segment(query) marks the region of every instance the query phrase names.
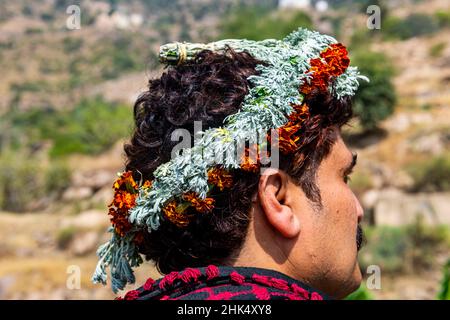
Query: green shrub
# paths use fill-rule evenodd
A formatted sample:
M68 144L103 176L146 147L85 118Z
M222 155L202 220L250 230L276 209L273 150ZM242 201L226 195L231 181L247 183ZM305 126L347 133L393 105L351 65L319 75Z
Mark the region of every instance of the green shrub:
M1 200L0 207L5 210L18 212L26 210L28 206L31 202L44 196L45 192L45 176L40 170L40 166L38 162L29 160L27 155L21 153L3 152L0 156L0 196Z
M31 28L26 28L25 33L27 35L41 34L45 31L41 28L29 27Z
M374 298L372 294L369 291L364 284L361 284L359 288L355 291L346 297L345 300L373 300Z
M32 16L33 14L33 9L31 5L27 4L22 7L22 14L26 16Z
M359 49L354 51L352 58L352 63L358 67L362 74L367 76L371 82L361 81L359 89L354 97L354 110L355 114L359 119L363 128L368 130L376 128L379 122L393 113L396 101L396 96L395 89L392 83L392 78L394 74L393 68L389 60L383 53L371 52L364 49Z
M435 262L435 257L442 249L447 247L450 239L450 231L448 226L431 226L424 224L420 215L415 222L410 225L401 227L379 226L381 227L366 227L365 232L367 239L367 245L361 250L360 261L363 269L372 264L379 265L383 273L419 272L430 268Z
M443 277L441 283L441 288L437 298L440 300L450 300L450 259L449 259L444 267L443 273Z
M367 43L377 42L382 40L383 27L380 29L369 29L365 26L363 27L355 28L352 33L350 39L349 43L348 48L351 54L356 51L367 51ZM384 54L382 57L385 58Z
M50 12L45 12L41 14L41 19L46 22L50 22L54 20L55 18L54 14Z
M427 191L431 192L436 191L450 191L450 152L442 155L434 157L433 158L409 165L407 170L414 180L412 191Z
M61 160L52 162L47 170L46 177L46 188L47 193L61 192L70 186L71 178L71 171L65 162Z
M56 240L58 248L63 250L68 248L69 245L73 239L77 232L76 228L71 226L72 227L67 227L60 230L59 231L56 237Z
M391 39L399 39L404 40L409 38L431 34L437 31L439 28L438 22L435 17L427 15L421 14L412 14L403 19L391 16L386 19L382 26L383 34L386 38Z
M49 86L47 82L41 81L25 81L27 82L19 83L12 83L10 86L10 90L16 92L35 92L44 91L49 88Z
M115 142L124 137L130 132L132 116L132 113L130 109L121 105L107 103L100 98L92 100L84 100L72 111L62 118L63 126L62 130L53 134L54 146L51 152L52 156L64 155L68 153L76 153L97 154L111 147Z
M26 152L21 149L17 150L3 150L0 154L0 209L15 212L22 212L30 209L30 205L43 198L51 195L60 196L70 183L71 173L69 169L65 163L61 161L52 162L45 164L38 158L33 158Z
M221 38L244 38L252 40L262 40L268 38L282 39L287 35L300 27L312 28L312 21L308 14L302 11L298 11L294 13L282 12L273 12L262 7L246 7L233 11L228 15L224 19L221 26L222 33Z
M126 72L134 71L143 69L147 61L148 55L142 54L142 42L146 38L138 39L131 34L123 32L125 33L119 33L111 39L107 39L97 48L92 56L88 58L87 65L97 65L100 69L100 75L102 79L112 79L117 77Z
M113 103L106 102L102 98L98 97L94 99L83 100L70 111L56 111L52 109L40 109L34 110L24 113L19 113L10 115L12 124L15 128L20 130L27 139L29 144L37 141L46 140L50 140L53 145L50 151L50 155L54 157L64 156L75 153L90 154L97 154L109 148L118 140L127 136L131 130L132 118L132 110L125 106Z
M86 12L86 10L81 14L80 18L80 22L81 26L88 26L94 24L97 16L89 14L89 12Z
M328 4L333 8L345 10L345 12L352 11L360 12L366 14L367 7L371 5L376 5L380 7L382 13L384 17L389 9L388 5L388 0L327 0Z
M436 12L434 16L437 21L438 25L442 28L450 27L450 10L446 11L442 10L440 10Z
M430 111L433 107L433 105L429 103L425 103L419 106L421 107L418 107L422 110L426 111Z
M360 257L361 267L365 269L370 265L374 264L379 265L382 271L389 273L400 272L404 270L404 257L408 249L408 240L403 229L392 227L383 227L365 228L365 234L367 238L367 244L362 250Z
M444 42L439 42L431 47L429 53L431 57L439 57L441 56L443 51L446 47L446 43Z
M449 236L448 237L449 229L446 225L432 227L424 224L422 216L418 216L415 222L405 228L406 235L412 249L408 253L406 258L410 265L410 270L424 270L430 268L434 264L436 253L441 245L447 245Z
M156 8L161 9L173 9L177 7L177 1L157 0L143 0L142 3L146 6L147 6L149 10L155 10ZM114 0L115 3L118 0Z
M65 53L72 53L75 51L76 51L80 50L84 42L82 38L68 37L67 37L63 39L63 48Z

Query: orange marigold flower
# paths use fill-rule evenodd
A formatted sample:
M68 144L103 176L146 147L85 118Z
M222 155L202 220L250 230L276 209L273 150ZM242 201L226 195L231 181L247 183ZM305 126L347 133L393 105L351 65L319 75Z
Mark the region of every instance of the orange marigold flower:
M151 188L152 184L152 181L148 180L146 180L142 186L142 188L146 189Z
M260 167L258 163L254 163L248 158L250 157L244 157L244 161L240 164L240 168L245 171L257 173L259 171Z
M247 146L244 151L243 155L241 159L240 167L242 170L255 173L259 171L260 167L259 149L259 145L254 145L249 148Z
M233 178L232 180L232 175L226 170L220 167L214 167L208 171L208 182L218 187L222 192L224 188L229 188L232 186Z
M331 77L336 77L344 73L348 67L350 63L347 50L341 43L332 44L320 53L320 58L315 58L310 60L310 69L306 72L311 74L312 78L307 82L304 83L300 89L301 93L308 94L315 89L322 91L327 90Z
M193 206L197 209L196 210L202 213L206 213L211 212L214 208L215 199L209 197L202 200L197 204L199 205Z
M127 171L127 172L122 173L119 178L115 181L113 187L116 190L120 190L118 189L131 191L135 190L138 190L138 186L133 177L131 171Z
M292 106L294 110L289 116L289 122L294 124L297 123L303 123L309 116L309 108L306 104L296 105L298 104L293 104Z
M197 194L194 192L188 192L183 195L183 199L189 202L196 210L197 211L203 213L211 212L213 209L215 200L212 198L207 198L203 199L199 198Z
M126 211L112 208L110 208L108 214L111 215L111 222L114 228L116 233L120 235L122 237L131 229L131 225L129 221L128 220L128 214Z
M337 76L345 72L349 65L350 61L348 57L348 52L344 45L340 43L336 43L331 45L326 49L320 55L326 62L330 72L333 76Z
M313 73L313 77L309 81L309 83L305 82L302 86L300 91L305 94L309 94L311 92L316 89L320 91L326 91L328 87L328 84L330 77L329 75L321 70L320 70Z
M178 206L176 201L174 200L165 205L162 209L163 212L167 219L174 224L179 227L187 227L190 221L190 216L183 213L185 212L178 210L177 209Z
M114 195L114 199L112 205L120 209L125 208L125 209L129 209L135 206L135 201L137 197L137 194L132 194L128 192L120 190L118 190Z
M336 71L331 75L337 76L345 72L349 65L350 61L348 57L348 52L346 48L341 43L337 43L331 45L321 53L321 57L325 60L329 70Z
M280 151L286 154L292 153L298 150L299 146L300 137L299 132L303 123L308 119L309 115L309 107L305 104L297 105L299 104L293 104L292 106L294 110L288 117L289 121L284 125L278 129L278 142Z
M281 152L285 154L289 154L295 152L299 147L297 143L299 142L300 138L297 134L301 127L301 124L297 123L297 124L290 124L283 126L278 129L279 135L278 140L279 138L279 148Z
M111 215L111 222L117 234L123 237L131 228L131 224L128 220L129 210L135 206L138 193L138 186L133 177L131 171L128 171L121 174L117 180L113 183L114 195L113 200L109 206L109 215Z

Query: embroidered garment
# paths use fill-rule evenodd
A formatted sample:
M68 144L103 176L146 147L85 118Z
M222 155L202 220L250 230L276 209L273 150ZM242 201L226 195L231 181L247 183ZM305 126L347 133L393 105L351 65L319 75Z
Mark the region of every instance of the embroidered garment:
M219 267L212 265L204 268L187 268L180 272L172 272L158 280L148 279L144 285L137 289L129 291L122 297L116 298L120 300L321 300L328 299L327 296L284 274L276 271L266 269L249 267Z

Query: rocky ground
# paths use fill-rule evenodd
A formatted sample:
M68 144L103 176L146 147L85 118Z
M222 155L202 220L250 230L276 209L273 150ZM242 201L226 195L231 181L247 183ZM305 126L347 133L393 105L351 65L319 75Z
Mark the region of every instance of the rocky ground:
M413 179L407 169L408 165L416 161L443 154L449 148L450 142L448 131L450 127L450 108L446 107L436 108L430 111L400 111L384 122L385 137L370 136L362 139L353 148L358 154L359 165L355 170L355 174L364 173L370 180L364 191L359 194L361 200L367 210L374 210L377 224L398 225L403 225L411 222L417 214L423 215L430 224L450 224L450 213L448 209L450 193L446 192L409 192L413 183Z
M18 215L5 213L0 213L0 229L3 241L0 254L0 299L110 299L116 297L111 293L110 288L91 284L90 278L97 262L94 252L99 243L108 240L105 231L109 222L103 211L91 210L79 214L35 213ZM137 283L141 283L149 276L158 276L150 264L137 271ZM76 230L75 235L61 248L61 234L70 228ZM80 274L79 287L71 285L78 282L70 276Z

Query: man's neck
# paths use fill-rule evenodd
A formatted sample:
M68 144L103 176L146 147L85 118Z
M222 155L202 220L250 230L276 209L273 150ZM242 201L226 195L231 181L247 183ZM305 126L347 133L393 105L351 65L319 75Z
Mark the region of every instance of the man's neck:
M296 278L288 259L280 248L275 248L276 246L275 235L271 236L271 232L270 227L266 232L261 232L258 234L270 235L263 238L259 237L257 239L255 232L254 223L251 223L249 227L247 237L237 257L233 261L232 266L237 267L251 267L267 269L277 271L287 275L291 277ZM257 227L263 227L259 223Z

